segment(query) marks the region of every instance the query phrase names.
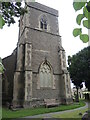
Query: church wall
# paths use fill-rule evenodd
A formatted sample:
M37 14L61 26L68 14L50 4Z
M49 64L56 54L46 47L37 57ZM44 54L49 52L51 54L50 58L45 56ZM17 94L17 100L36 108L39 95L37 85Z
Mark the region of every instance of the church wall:
M13 51L15 52L11 55L3 59L3 61L2 61L5 68L5 70L3 76L3 81L2 85L3 83L2 87L3 85L2 90L3 93L2 98L4 103L3 103L4 105L6 101L11 102L13 97L13 84L14 74L16 66L16 51Z
M17 101L19 105L20 104L25 107L27 107L38 106L44 102L44 99L55 99L60 103L66 103L66 101L68 94L66 86L66 79L65 77L63 78L62 74L67 74L62 72L62 57L60 57L62 53L60 48L62 48L60 34L59 36L58 21L58 14L57 10L52 9L37 3L31 3L29 8L28 6L28 14L25 14L22 18L20 22L20 31L18 45L17 65L17 68L15 74L14 83L15 81L14 87L14 91L13 95L14 97L13 102ZM45 26L45 21L42 28L41 26L40 26L42 22L41 21L42 16L47 23L46 29ZM23 103L21 103L21 98L22 100ZM15 92L16 90L17 88L17 92Z
M19 43L23 43L24 44L27 40L27 42L32 43L32 53L33 51L32 55L33 53L32 57L33 61L32 62L32 67L34 72L38 72L38 69L40 65L45 59L45 56L51 64L54 69L54 73L57 74L61 74L61 66L60 68L61 64L59 63L61 63L58 53L58 46L59 46L58 42L61 41L59 36L56 36L52 34L46 33L45 31L41 31L27 28L29 29L28 30L27 39L25 39L25 35L24 37L25 32L24 30L24 34L21 36L20 41Z
M60 39L60 37L58 36L53 35L43 32L38 31L36 30L32 30L32 29L28 32L30 33L28 39L29 37L31 41L32 39L32 69L33 73L36 73L37 73L36 75L34 74L33 75L32 77L33 81L32 85L33 91L32 97L36 98L45 99L45 98L54 99L54 98L58 100L59 99L60 101L60 80L61 82L60 76L61 72L60 61L58 53L58 42ZM38 79L39 71L39 70L41 63L45 61L45 58L51 65L53 70L53 74L56 74L54 75L55 77L55 89L49 88L42 88L38 90L39 89L35 89L37 88L37 84L36 84Z
M38 8L36 10L35 6L29 8L29 13L30 14L26 15L29 19L28 20L26 19L26 26L25 30L20 39L22 39L18 42L27 43L31 43L32 45L32 61L31 65L32 71L32 99L38 99L42 100L46 98L52 99L53 98L57 99L60 102L65 103L66 101L66 94L65 81L62 77L62 69L61 62L62 62L59 57L58 50L59 45L61 45L61 40L59 35L58 22L58 16L59 15L55 14L52 15L49 10L49 12L45 12L47 11L47 6L46 9L44 11ZM53 70L53 74L55 79L55 88L54 88L42 87L38 89L38 79L40 66L46 59L51 65ZM40 27L40 18L43 16L41 15L45 15L47 18L48 23L47 30L42 30Z
M31 29L32 28L40 29L40 20L42 17L42 15L46 15L48 23L48 32L55 33L53 34L58 34L59 32L58 24L58 20L57 16L52 15L48 13L41 11L37 11L36 9L30 8L30 14L33 14L29 16L29 21ZM31 16L32 16L32 17L31 18Z
M33 72L38 72L39 67L41 63L45 60L45 58L49 61L53 68L54 73L57 74L61 74L60 59L59 60L58 49L58 42L60 39L60 37L58 36L56 36L42 32L42 34L40 31L34 30L30 30L29 32L30 34L28 36L30 42L32 39L32 55L33 53L32 58L32 68Z
M34 2L28 2L28 7L34 8L41 11L49 13L55 16L58 16L58 11L57 10L44 5L37 2L32 3Z
M70 85L68 80L67 82L66 74L62 68L64 67L66 69L65 58L63 59L62 55L62 51L61 38L59 34L58 15L58 11L48 7L35 2L33 3L26 3L30 6L26 7L28 8L28 13L21 17L20 22L20 24L19 37L16 51L14 51L12 55L8 57L3 59L3 63L6 69L4 76L4 80L3 80L5 87L3 87L3 98L7 98L7 101L11 102L12 101L14 107L30 107L39 106L44 103L44 99L54 99L58 102L62 104L63 103L70 103L69 98L71 98L70 93L68 93L68 92ZM41 18L44 17L46 18L42 20L45 20L47 24L45 29L45 23L44 21L43 28L39 25L41 25ZM63 65L63 61L64 63L65 65Z
M49 99L47 98L52 99L60 99L60 76L58 75L54 75L55 79L55 88L43 87L38 88L40 89L37 88L38 80L38 75L40 74L35 74L34 72L33 77L33 86L32 84L33 88L32 86L33 90L32 89L33 93L33 98L37 98L41 99L45 100L43 99Z
M21 107L23 106L24 98L24 82L25 84L24 72L23 71L21 72L15 72L14 77L14 81L13 94L13 101L12 102L14 107L18 107L16 106Z

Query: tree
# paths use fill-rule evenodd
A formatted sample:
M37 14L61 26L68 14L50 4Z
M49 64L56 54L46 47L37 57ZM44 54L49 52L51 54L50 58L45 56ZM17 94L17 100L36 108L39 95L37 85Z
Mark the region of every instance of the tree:
M90 79L90 47L86 47L88 48L85 48L71 57L69 55L68 58L68 65L69 65L68 69L70 73L70 78L71 76L72 84L73 82L76 87L77 91L77 102L78 100L78 88L82 88L83 86L82 87L82 82L85 82L85 84L89 91L90 89L90 81L89 83Z
M78 14L76 18L76 21L79 26L81 25L81 21L83 23L83 27L88 28L86 29L90 29L90 0L88 3L87 0L84 0L84 2L80 1L82 2L78 1L80 2L75 2L75 0L74 0L73 5L73 7L75 10L76 11L82 10L82 14ZM90 37L90 36L89 36L86 34L82 34L82 27L78 28L75 28L73 31L73 33L74 37L75 37L79 36L81 40L85 43L89 41Z
M25 15L23 14L27 12L26 8L23 8L21 5L23 4L20 2L1 2L0 0L0 28L4 28L2 27L6 24L8 24L9 27L11 25L9 24L14 24L15 23L15 19L13 18L17 17L20 17L20 15ZM3 66L1 58L0 59L0 74L3 73L4 69L4 66Z
M0 73L1 75L4 71L4 67L2 63L2 59L0 57Z
M90 90L90 45L87 50L86 48L87 52L86 55L87 53L87 59L86 57L87 63L87 67L85 79L85 85L88 89L89 92Z
M69 65L68 69L70 73L70 75L72 82L76 87L77 91L76 101L78 102L79 101L78 90L82 85L82 78L80 77L82 77L80 73L79 75L80 71L79 67L78 69L79 65L78 67L79 64L76 64L80 62L79 58L75 55L71 56L73 57L68 56L68 65Z
M4 28L2 27L6 24L8 24L9 27L11 25L9 24L14 24L15 23L15 19L13 18L18 17L20 17L20 15L24 15L25 12L27 12L26 8L23 8L22 6L22 2L0 2L0 28Z

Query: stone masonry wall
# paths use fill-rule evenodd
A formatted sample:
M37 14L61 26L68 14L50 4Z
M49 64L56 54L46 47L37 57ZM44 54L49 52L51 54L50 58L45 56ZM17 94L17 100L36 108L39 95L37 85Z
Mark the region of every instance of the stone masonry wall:
M12 55L9 56L3 59L3 61L2 61L5 68L5 71L3 77L3 84L2 82L3 86L2 84L2 91L3 89L2 93L3 93L2 97L3 101L6 101L11 102L13 97L13 84L14 74L16 67L16 53L17 55L16 51L17 50L15 50Z

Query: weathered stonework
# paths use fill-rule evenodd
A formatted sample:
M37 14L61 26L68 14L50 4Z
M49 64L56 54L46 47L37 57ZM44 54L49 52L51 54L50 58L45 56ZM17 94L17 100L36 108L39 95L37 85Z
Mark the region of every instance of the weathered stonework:
M21 18L20 23L19 38L17 47L16 62L16 68L14 69L13 76L13 95L12 102L14 107L35 107L40 106L45 104L43 99L54 99L60 104L68 104L72 102L71 94L71 90L69 74L67 70L65 54L65 52L62 46L61 42L61 38L59 34L58 21L58 11L54 9L48 7L35 2L33 3L28 3L27 7L29 12L22 17Z

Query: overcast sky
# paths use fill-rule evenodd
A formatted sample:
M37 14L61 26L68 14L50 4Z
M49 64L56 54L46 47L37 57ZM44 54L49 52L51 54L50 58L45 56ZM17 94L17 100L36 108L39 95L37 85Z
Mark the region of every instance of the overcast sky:
M64 48L66 52L67 57L68 55L72 55L74 54L80 50L87 46L87 44L83 43L82 42L79 38L79 37L74 38L72 34L73 29L78 26L77 25L75 20L76 18L76 14L74 10L72 5L73 1L74 0L67 0L69 1L61 0L36 0L36 2L38 2L53 8L58 10L59 12L59 19L58 17L59 23L59 30L60 34L62 37L62 45ZM18 38L18 32L19 30L18 25L18 21L16 24L12 25L9 27L8 27L5 25L1 31L0 29L0 57L4 58L5 57L11 54L15 48L17 44ZM87 30L84 30L84 33L87 33Z

